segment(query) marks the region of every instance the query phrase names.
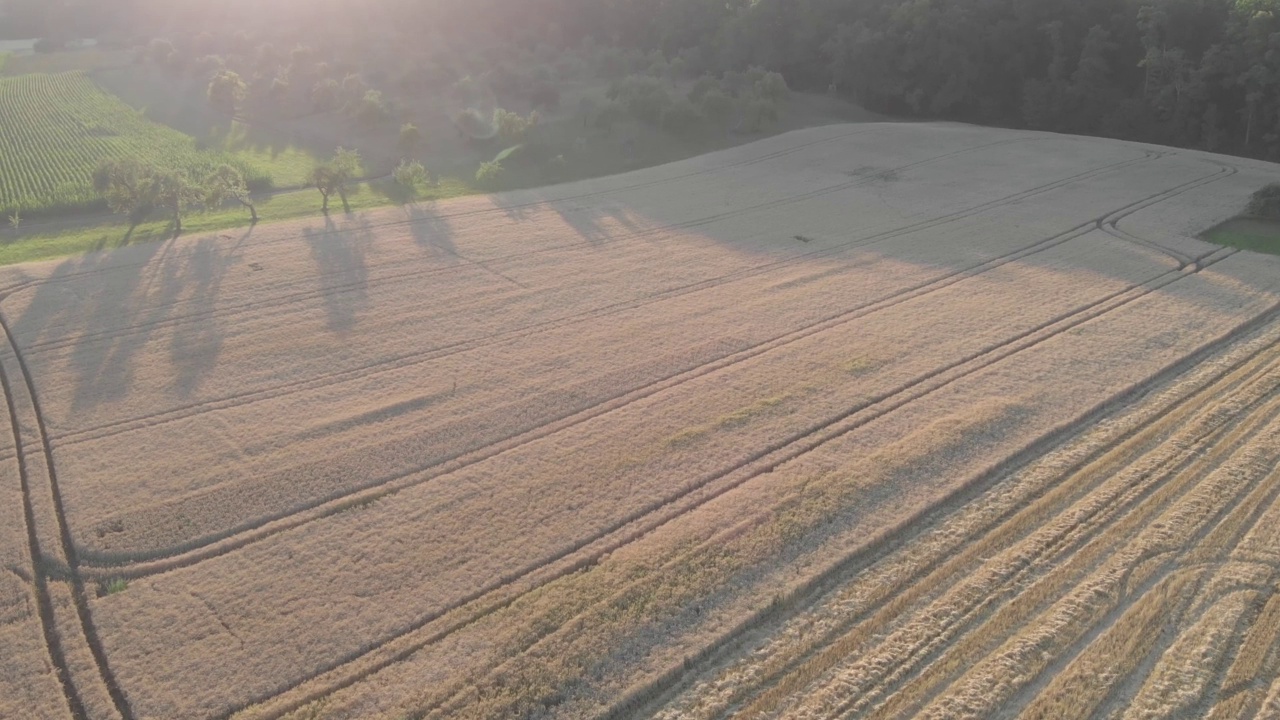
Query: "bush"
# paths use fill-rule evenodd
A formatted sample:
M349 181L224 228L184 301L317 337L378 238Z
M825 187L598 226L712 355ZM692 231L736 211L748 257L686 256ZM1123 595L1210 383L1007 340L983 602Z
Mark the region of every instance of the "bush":
M1257 217L1272 219L1280 219L1280 184L1273 183L1261 188L1253 194L1247 208L1247 214Z
M516 113L499 108L494 111L493 125L497 130L498 137L506 144L517 144L523 142L530 129L538 124L539 118L537 111L532 111L527 118Z
M412 156L420 144L422 139L421 132L417 126L412 123L405 123L400 127L399 138L399 145L401 152L407 156Z
M149 61L158 65L166 65L170 63L176 53L176 50L172 42L166 39L153 39L149 44L147 53Z
M430 182L429 174L421 163L416 161L402 160L393 172L393 177L396 183L407 189L413 190L420 185L424 185Z
M775 72L767 72L755 82L753 88L756 94L775 103L781 103L789 93L789 89L782 75Z
M378 123L388 118L390 113L381 92L376 90L368 90L354 108L353 115L360 122L371 125Z
M206 94L211 104L220 111L230 115L234 114L241 101L243 101L247 93L247 86L241 77L237 73L227 70L220 70L212 77L207 87Z
M477 185L483 189L492 191L497 190L505 179L506 170L499 161L481 163L476 173L475 178Z

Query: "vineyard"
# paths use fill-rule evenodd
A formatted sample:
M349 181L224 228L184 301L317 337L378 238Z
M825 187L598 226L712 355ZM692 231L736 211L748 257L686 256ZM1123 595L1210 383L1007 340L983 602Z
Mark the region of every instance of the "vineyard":
M116 719L689 718L1240 717L1280 710L1280 258L1203 242L1198 234L1237 214L1254 190L1280 176L1277 165L1125 142L937 123L872 123L808 129L673 164L586 182L280 224L0 270L0 717Z
M101 207L90 181L93 170L102 159L131 157L200 175L222 163L235 164L258 182L265 178L234 156L200 150L191 137L152 122L115 97L105 92L81 71L53 74L30 74L0 78L0 214L82 210Z

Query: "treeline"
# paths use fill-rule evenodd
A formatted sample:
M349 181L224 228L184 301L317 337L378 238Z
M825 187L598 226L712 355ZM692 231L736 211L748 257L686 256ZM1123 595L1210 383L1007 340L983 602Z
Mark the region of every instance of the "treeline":
M870 108L892 114L1111 136L1272 158L1280 157L1280 0L728 0L591 0L568 26L579 32L609 36L697 59L718 70L757 65L781 72L791 87L812 90L835 89ZM542 0L545 5L564 8L578 0Z
M537 48L580 49L584 43L647 55L657 52L695 73L723 74L756 66L781 73L792 89L841 92L870 108L892 114L1104 135L1266 157L1280 157L1280 0L433 0L316 0L306 3L268 3L233 0L212 4L183 0L118 0L106 25L121 33L235 32L281 35L278 44L304 41L333 54L400 53L415 60L427 56L436 70L468 67L467 57L485 53L490 63L507 51L530 53ZM50 18L84 17L75 7L89 0L9 0L12 7L31 6Z

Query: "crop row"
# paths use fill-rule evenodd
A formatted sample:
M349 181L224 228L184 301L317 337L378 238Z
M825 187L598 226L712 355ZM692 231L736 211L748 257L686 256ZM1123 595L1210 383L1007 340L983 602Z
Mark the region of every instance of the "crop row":
M111 158L130 157L199 175L221 163L241 164L229 156L200 149L193 138L148 120L143 114L103 90L82 72L35 74L0 79L0 171L0 214L87 210L100 205L92 186L92 172L100 161ZM253 175L248 167L241 170Z

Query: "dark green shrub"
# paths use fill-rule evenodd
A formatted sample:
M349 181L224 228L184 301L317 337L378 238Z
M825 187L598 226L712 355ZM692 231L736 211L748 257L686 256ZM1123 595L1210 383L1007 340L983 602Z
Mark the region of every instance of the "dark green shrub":
M1254 193L1247 207L1247 214L1257 217L1275 219L1280 219L1280 184L1273 183L1265 186Z

